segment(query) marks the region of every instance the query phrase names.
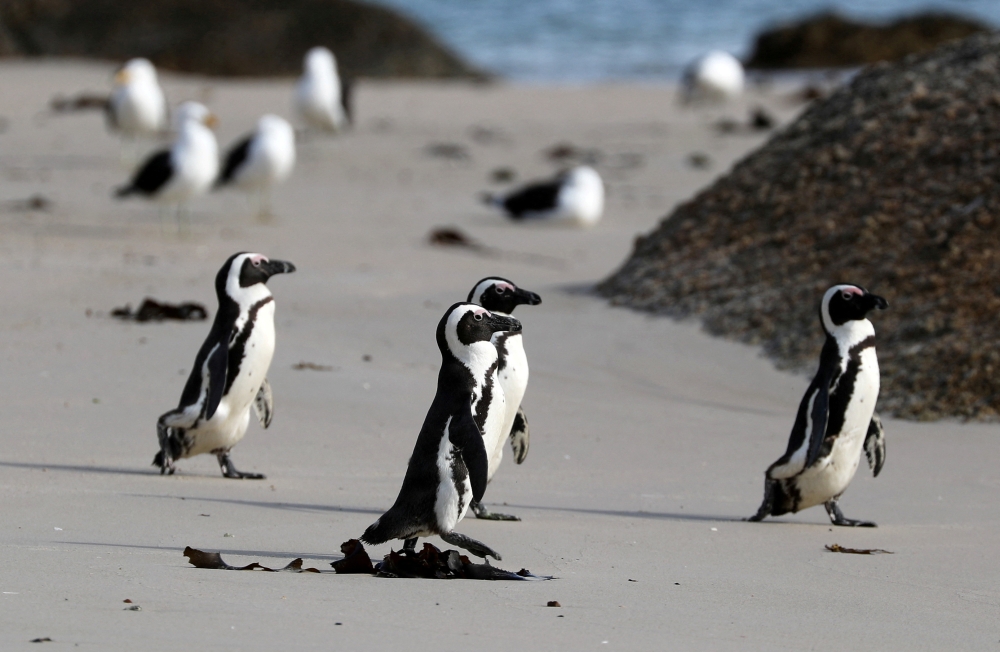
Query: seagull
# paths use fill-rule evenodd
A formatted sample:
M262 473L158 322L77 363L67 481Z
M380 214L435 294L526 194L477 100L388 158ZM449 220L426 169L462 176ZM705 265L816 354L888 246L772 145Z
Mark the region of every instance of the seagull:
M735 57L725 51L711 51L690 64L683 74L683 98L684 102L699 101L725 102L738 98L743 94L745 78L743 66Z
M206 192L218 176L219 164L218 146L211 128L217 123L217 118L202 104L195 102L185 102L178 109L175 121L176 137L170 148L151 155L136 172L130 183L117 189L115 195L122 198L137 194L175 207L179 231L182 209L189 200Z
M270 214L270 191L274 186L283 182L290 175L296 159L294 130L286 120L276 115L266 114L259 119L256 130L233 145L226 156L221 173L216 183L217 187L232 185L255 194L259 219Z
M604 187L600 176L591 166L581 165L562 172L551 180L529 184L504 196L483 195L483 202L502 209L514 220L541 219L574 223L584 226L591 226L601 219L604 206Z
M155 137L167 127L167 105L163 91L158 82L156 70L152 63L144 58L134 58L125 63L114 76L114 86L107 105L107 116L109 125L121 135L123 142L122 161L135 158L135 141L142 138ZM126 157L126 142L131 150Z
M342 87L333 53L325 47L319 46L309 50L304 59L304 73L297 83L295 97L296 110L309 127L334 132L341 130L349 123L350 119L348 86Z

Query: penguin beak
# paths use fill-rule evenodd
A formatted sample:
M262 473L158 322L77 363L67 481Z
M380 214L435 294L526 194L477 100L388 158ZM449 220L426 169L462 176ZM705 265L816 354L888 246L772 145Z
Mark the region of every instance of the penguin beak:
M542 301L539 295L533 292L532 292L518 288L514 291L515 305L539 305Z
M262 262L260 268L266 273L268 277L278 274L292 273L296 271L296 267L291 262L276 260L269 260L265 262Z
M867 302L870 305L869 310L874 309L883 310L888 308L888 302L883 297L876 295L872 294L868 294L866 297Z
M487 319L487 323L493 332L519 332L523 329L521 324L516 318L502 316L491 312Z

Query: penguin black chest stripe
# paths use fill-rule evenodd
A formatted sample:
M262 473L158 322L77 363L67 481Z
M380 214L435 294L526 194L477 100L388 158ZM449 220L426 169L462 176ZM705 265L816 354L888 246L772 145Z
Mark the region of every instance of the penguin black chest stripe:
M506 345L509 334L505 333L498 336L493 340L498 352L498 360L497 371L499 372L504 370L507 365L507 349Z
M499 363L499 359L487 369L481 391L481 396L476 404L474 418L481 431L484 429L492 400L494 388L493 385L496 371ZM472 400L476 400L475 393Z
M829 417L827 430L828 436L823 448L823 456L827 455L832 447L833 442L829 435L838 435L843 429L849 404L854 396L856 380L861 369L861 356L862 352L875 346L875 336L870 336L850 347L848 354L848 360L845 371L833 381L830 394Z
M228 364L228 370L224 394L228 394L233 383L239 374L242 362L246 355L246 344L253 331L259 310L265 305L273 301L273 297L269 296L253 304L249 310L247 319L242 330L237 333L230 345Z

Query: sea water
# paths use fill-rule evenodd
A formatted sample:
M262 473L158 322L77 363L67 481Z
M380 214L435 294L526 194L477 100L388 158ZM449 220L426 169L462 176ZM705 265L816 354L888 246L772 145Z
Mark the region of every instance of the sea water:
M376 0L412 16L475 66L514 80L543 83L558 82L567 83L618 80L676 80L687 63L710 49L724 49L742 58L749 55L755 34L766 27L832 9L852 18L884 21L926 10L953 12L1000 27L1000 0L935 0L931 2L910 0Z

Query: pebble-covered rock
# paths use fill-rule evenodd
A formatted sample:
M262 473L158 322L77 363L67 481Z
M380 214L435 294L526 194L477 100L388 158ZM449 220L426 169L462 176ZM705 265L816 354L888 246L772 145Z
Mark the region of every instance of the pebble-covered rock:
M747 62L747 68L758 69L852 67L882 61L896 61L908 55L926 52L946 42L979 33L991 31L991 27L977 20L957 15L931 11L901 18L888 24L867 23L846 18L835 13L822 13L797 22L766 29L756 37L752 52Z
M932 419L950 416L992 420L1000 417L1000 34L978 35L893 64L878 64L862 71L850 85L819 102L709 188L675 210L655 231L637 240L635 250L623 267L598 287L614 303L678 317L698 316L709 332L761 345L782 367L813 371L823 339L816 310L823 291L836 282L857 283L889 299L890 309L874 315L882 380L879 409L905 418Z

